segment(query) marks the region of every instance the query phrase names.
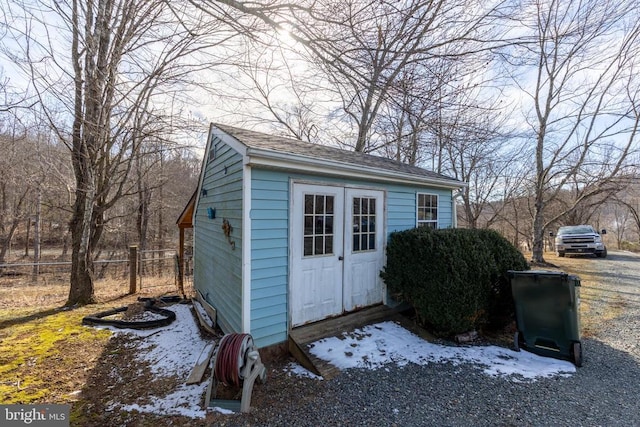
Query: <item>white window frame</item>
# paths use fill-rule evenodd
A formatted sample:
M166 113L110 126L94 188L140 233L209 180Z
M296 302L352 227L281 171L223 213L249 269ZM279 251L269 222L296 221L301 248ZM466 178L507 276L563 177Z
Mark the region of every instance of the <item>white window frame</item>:
M358 225L358 230L354 229L351 233L351 235L344 238L351 238L352 244L351 253L375 252L378 249L376 244L378 230L376 225L380 214L376 209L372 215L369 206L367 208L368 213L362 213L362 200L366 199L369 205L373 201L374 210L377 204L377 197L368 195L355 195L351 197L351 202L356 199L360 199L360 211L357 215L354 211L354 207L352 203L350 207L351 221L354 227ZM367 249L362 249L361 243L358 243L358 250L355 249L355 241L352 239L357 235L360 240L363 235L367 236ZM368 230L365 232L359 229L362 218L373 219L374 221L373 230L371 230L371 224L368 220ZM356 216L360 220L357 225L355 220ZM372 237L374 241L370 241Z
M416 194L416 227L426 226L433 225L432 228L436 229L438 228L439 206L439 195L431 193L420 192ZM436 211L435 219L427 219L419 220L419 212L421 207L420 204L420 196L424 196L435 197L436 204L435 207L435 213Z
M302 249L304 258L323 256L331 256L335 255L336 248L334 247L336 234L335 226L336 204L336 196L333 194L327 194L320 192L304 192L303 195L303 238ZM313 197L313 207L312 212L306 213L306 199L307 195ZM313 229L311 230L311 234L306 234L306 230L304 226L307 217L312 218ZM316 202L318 196L323 197L323 211L316 214ZM322 250L316 253L316 249L315 240L319 237L323 237L323 243ZM311 253L306 253L305 238L312 238ZM321 232L317 233L315 226L317 218L322 218L322 222L323 226ZM332 197L332 212L327 214L327 198ZM331 218L331 232L327 234L326 223L327 218ZM326 239L331 238L331 250L327 252Z

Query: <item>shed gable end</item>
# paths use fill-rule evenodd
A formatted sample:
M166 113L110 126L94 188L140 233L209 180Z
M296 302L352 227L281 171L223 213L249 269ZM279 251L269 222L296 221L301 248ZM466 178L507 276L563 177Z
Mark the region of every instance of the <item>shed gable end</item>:
M243 159L241 155L218 137L214 136L209 143L209 151L212 155L207 157L201 181L201 186L194 218L194 286L218 312L218 323L225 332L242 332L242 234ZM229 236L225 235L225 223L232 227Z

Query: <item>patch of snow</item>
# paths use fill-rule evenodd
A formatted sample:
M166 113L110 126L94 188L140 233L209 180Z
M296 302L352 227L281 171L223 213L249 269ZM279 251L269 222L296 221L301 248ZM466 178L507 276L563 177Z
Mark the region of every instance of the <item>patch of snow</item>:
M222 413L220 414L230 415L235 414L235 412L231 410L222 408L215 406L210 408L212 411Z
M152 397L151 400L155 403L141 405L137 404L123 405L115 403L108 410L115 410L136 411L144 413L149 413L161 415L179 415L194 418L204 418L206 413L201 404L202 396L207 386L207 382L197 385L189 385L181 384L176 390L164 397Z
M167 373L187 377L193 367L196 363L205 346L211 342L202 338L198 327L188 305L178 304L166 308L176 313L176 320L166 327L144 330L108 328L117 333L123 333L141 338L130 344L138 348L138 353L142 360L150 362L154 374Z
M284 372L288 373L289 376L295 375L299 377L305 377L313 379L323 380L323 377L315 374L309 371L299 364L295 362L291 362L284 368Z
M196 418L205 418L206 412L202 407L203 394L208 384L205 380L202 384L189 385L183 384L201 356L212 344L211 340L206 340L202 338L197 324L189 306L182 304L177 304L166 308L176 313L176 320L167 326L150 330L108 328L116 334L126 334L136 338L130 345L137 348L137 357L142 361L148 362L153 373L159 376L176 376L183 381L177 388L165 396L144 396L146 401L148 397L154 404L137 404L125 405L117 403L111 403L110 409L120 409L130 411L137 411L162 415L180 415Z
M466 363L477 365L485 374L493 376L509 377L516 381L522 378L529 380L555 376L566 376L577 371L571 362L544 357L525 351L517 352L497 346L480 346L458 347L441 345L428 342L393 322L383 322L345 333L340 338L334 337L322 339L311 344L309 351L317 357L324 360L341 369L358 368L379 369L390 363L402 366L412 363L420 365L449 362L455 365Z

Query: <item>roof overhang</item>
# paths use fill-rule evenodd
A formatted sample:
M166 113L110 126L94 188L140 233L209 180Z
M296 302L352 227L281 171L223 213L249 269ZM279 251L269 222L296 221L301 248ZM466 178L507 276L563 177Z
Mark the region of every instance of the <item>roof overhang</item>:
M195 207L197 192L199 191L195 190L190 199L181 213L176 222L179 228L193 228L193 215Z
M369 180L373 181L398 184L426 186L442 188L454 190L466 187L466 183L452 179L440 179L402 172L364 166L332 160L325 160L302 155L255 148L248 148L245 154L245 164L249 166L316 174Z

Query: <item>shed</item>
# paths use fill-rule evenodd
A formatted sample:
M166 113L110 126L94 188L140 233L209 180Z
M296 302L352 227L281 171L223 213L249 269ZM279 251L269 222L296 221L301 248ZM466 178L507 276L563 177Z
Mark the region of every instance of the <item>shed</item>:
M194 286L206 301L217 310L217 323L225 333L242 332L251 333L257 346L261 348L286 342L290 329L378 304L390 304L386 288L379 275L385 263L385 247L388 233L420 226L446 228L455 226L455 208L452 192L465 185L453 178L384 158L213 123L208 136L194 208Z

